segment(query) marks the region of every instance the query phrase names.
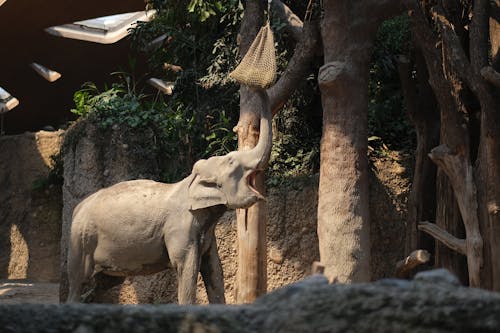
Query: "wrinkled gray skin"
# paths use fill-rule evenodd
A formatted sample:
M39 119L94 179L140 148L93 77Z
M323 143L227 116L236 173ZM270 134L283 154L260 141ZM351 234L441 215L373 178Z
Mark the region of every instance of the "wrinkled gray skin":
M68 302L80 302L82 284L97 273L118 276L144 275L161 271L167 268L169 261L176 270L178 278L178 299L180 304L195 303L197 275L201 271L210 303L225 303L223 276L214 233L216 222L227 208L247 208L264 197L253 188L255 176L268 162L272 143L271 116L267 94L260 89L258 93L263 104L260 125L260 137L257 146L251 150L234 152L196 162L190 176L173 185L147 180L126 181L98 191L85 199L74 209L72 221L68 260L69 293Z

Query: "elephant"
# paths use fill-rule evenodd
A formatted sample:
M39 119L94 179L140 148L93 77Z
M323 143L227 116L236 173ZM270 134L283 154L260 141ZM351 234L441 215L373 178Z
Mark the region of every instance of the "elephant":
M257 92L261 104L260 135L257 145L249 150L233 151L227 154L197 161L193 166L191 174L177 183L169 184L144 179L121 182L100 190L89 196L77 205L73 212L68 251L68 273L69 293L67 302L81 302L82 285L97 273L120 277L151 274L167 269L170 264L177 271L179 304L193 304L196 299L197 272L201 272L210 303L225 303L223 274L214 231L218 219L228 209L247 208L265 197L255 188L256 174L263 171L269 160L272 143L271 115L268 94L260 88Z

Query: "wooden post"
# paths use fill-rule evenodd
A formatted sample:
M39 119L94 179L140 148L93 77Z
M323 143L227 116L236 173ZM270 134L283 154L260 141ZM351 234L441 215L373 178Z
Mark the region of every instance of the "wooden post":
M264 201L259 201L248 209L237 209L236 213L237 221L238 253L238 267L236 276L235 293L235 298L237 303L249 303L254 301L257 297L266 293L267 289L267 248L266 231L268 215L267 203ZM239 122L235 129L238 134L238 146L239 150L247 150L253 148L257 144L259 137L260 109L261 103L251 102L254 94L250 89L242 87L240 91L240 98L242 105L240 109L240 117ZM256 176L256 188L261 194L266 195L265 189L264 174L263 171Z
M238 265L235 288L235 298L237 303L251 303L260 295L264 294L267 290L267 258L266 241L267 205L263 202L259 202L246 210L238 209L236 213L237 223L238 251ZM255 94L243 85L240 89L240 116L238 124L234 130L238 135L238 150L252 149L257 143L259 135L260 103L255 103ZM264 9L263 2L257 1L247 1L239 36L239 46L241 56L245 54L264 21ZM265 196L264 175L258 174L256 181L256 189Z
M246 210L241 209L237 210L238 261L238 265L235 290L237 303L249 303L254 301L257 297L266 293L267 289L267 273L266 252L267 248L266 239L267 213L267 204L264 202L260 202Z

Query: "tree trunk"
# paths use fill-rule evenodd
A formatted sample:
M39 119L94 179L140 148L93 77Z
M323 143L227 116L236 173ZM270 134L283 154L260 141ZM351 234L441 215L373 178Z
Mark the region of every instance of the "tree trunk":
M238 268L236 286L236 302L241 303L252 302L257 297L265 293L267 289L267 262L266 243L267 205L262 201L247 210L237 210L238 246ZM291 11L288 7L278 0L273 0L273 7L292 31L297 43L293 55L289 60L287 67L275 84L267 90L273 115L277 113L311 70L311 64L318 49L319 41L319 34L318 23L314 18L303 23ZM259 136L258 124L261 112L259 108L260 104L255 93L243 86L240 91L240 118L235 130L238 134L239 149L250 149L255 145ZM263 2L249 1L246 7L239 38L240 42L240 54L245 54L263 22ZM265 195L264 175L260 174L257 179L257 188Z
M492 141L498 141L498 109L490 90L481 77L483 70L488 64L487 46L488 42L488 26L489 0L474 0L472 20L469 25L466 8L455 2L440 2L432 9L432 15L439 30L441 39L436 43L435 35L419 7L414 5L414 35L417 39L424 54L431 74L430 81L439 102L441 114L441 145L433 150L430 156L439 167L443 175L439 177L438 198L438 213L436 219L437 226L450 231L456 230L460 225L457 220L461 217L465 228L465 247L458 252L467 256L467 266L470 285L488 287L488 283L481 271L490 244L487 243L483 253L483 236L489 236L493 234L490 211L492 200L498 200L498 192L491 194L487 186L495 192L499 190L490 185L498 183L498 146L489 146L490 138L495 137ZM479 105L481 109L479 151L477 147L477 139L474 133L476 109ZM478 172L474 173L472 166L478 152ZM452 190L461 215L452 203ZM453 243L464 241L455 233ZM457 22L457 9L463 13ZM470 43L469 55L463 50ZM472 99L468 89L474 94L477 100ZM438 232L432 235L442 241ZM468 25L469 34L467 39L465 26ZM438 259L445 258L438 252ZM489 224L484 220L487 215L489 219ZM441 52L436 52L438 44ZM490 259L486 257L487 266ZM446 239L445 244L451 244ZM491 248L492 256L495 251Z
M426 234L417 230L418 222L434 220L436 213L436 166L427 155L432 149L439 144L439 113L434 95L428 81L428 74L422 54L416 49L415 54L415 67L417 74L416 78L413 78L410 60L399 57L398 62L398 69L408 115L416 130L417 142L415 153L415 160L414 173L411 190L408 200L408 216L406 236L405 254L409 254L418 249L423 249L434 255L434 239Z
M402 12L400 1L384 0L323 0L322 35L325 65L320 68L318 79L322 96L323 114L323 131L321 145L321 150L318 210L318 231L320 259L325 268L325 274L331 281L346 282L370 281L371 275L371 268L368 178L367 137L368 85L371 56L377 29L384 20Z
M485 263L488 267L485 271L490 273L489 275L483 274L486 283L491 283L491 290L500 291L500 188L500 115L499 109L500 105L500 87L488 84L487 91L491 96L492 101L481 108L481 131L478 161L478 187L482 189L479 195L479 213L482 220L481 225L485 242ZM499 22L500 16L500 0L490 1L490 9L491 17L486 17L489 21L489 28L492 62L492 68L498 73L500 69L500 26ZM474 69L477 73L488 64L479 60ZM473 64L475 59L470 59Z
M367 119L369 67L376 28L367 24L362 18L351 16L362 14L353 7L361 6L349 1L323 1L324 15L321 32L323 41L325 65L321 67L318 78L322 96L323 116L323 131L321 143L321 150L318 213L318 231L320 259L325 268L325 275L332 281L343 283L369 281L371 277L370 260L370 240L367 145Z
M237 303L251 303L259 296L267 292L267 250L266 242L267 206L265 202L258 202L247 210L238 209L236 213L237 221L238 249L238 267L236 275L235 298ZM242 86L240 90L240 118L235 130L238 135L238 150L245 150L253 148L258 141L259 134L260 108L261 103L253 103L254 93L246 87ZM240 44L240 54L244 55L247 51L263 22L264 5L259 1L247 1L239 36ZM259 173L256 183L257 190L265 196L264 175Z
M441 229L445 230L456 237L462 239L466 238L465 231L453 190L448 180L446 174L439 169L437 174L436 195L437 207L436 211L435 222ZM436 241L435 252L435 266L445 268L458 277L462 284L468 284L468 275L465 257L440 243Z

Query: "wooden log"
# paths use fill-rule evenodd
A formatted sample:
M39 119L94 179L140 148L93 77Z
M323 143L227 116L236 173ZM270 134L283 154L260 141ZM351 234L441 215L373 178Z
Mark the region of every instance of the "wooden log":
M395 277L400 278L406 279L410 277L411 272L416 268L421 265L428 263L430 259L430 254L428 251L419 249L414 251L407 257L396 264Z

